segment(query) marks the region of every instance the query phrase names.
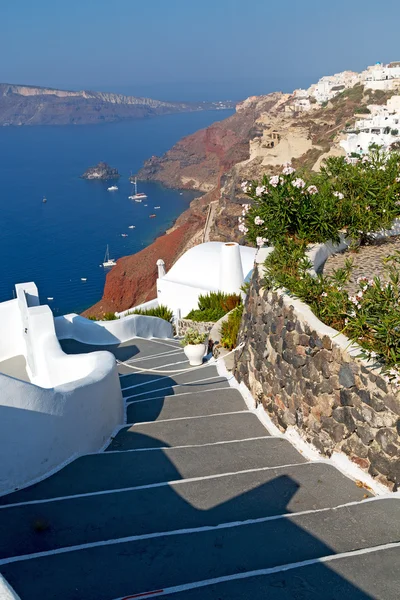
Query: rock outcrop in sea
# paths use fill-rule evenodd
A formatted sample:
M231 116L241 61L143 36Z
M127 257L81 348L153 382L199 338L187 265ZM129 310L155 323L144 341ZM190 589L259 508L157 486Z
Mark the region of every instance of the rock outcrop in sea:
M91 180L105 180L118 179L120 176L117 169L110 167L107 163L103 162L99 162L96 166L90 167L84 172L81 178Z

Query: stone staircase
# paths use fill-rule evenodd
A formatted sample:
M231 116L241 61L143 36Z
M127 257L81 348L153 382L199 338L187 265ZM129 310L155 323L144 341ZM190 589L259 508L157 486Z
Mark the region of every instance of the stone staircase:
M0 498L0 571L23 600L108 600L162 597L177 600L365 600L369 599L394 600L400 598L400 501L394 497L369 500L371 494L325 463L309 463L286 439L270 436L255 414L249 411L239 392L213 367L176 374L134 373L122 365L120 375L128 423L118 431L105 452L80 457L44 481ZM119 357L140 368L172 370L188 368L186 359L176 340L136 340L117 348L109 348ZM64 348L70 352L91 350L67 341Z

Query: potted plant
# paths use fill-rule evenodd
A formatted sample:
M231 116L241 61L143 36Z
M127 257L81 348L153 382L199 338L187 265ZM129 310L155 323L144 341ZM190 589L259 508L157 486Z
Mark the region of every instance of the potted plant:
M205 342L207 335L206 333L200 333L194 329L188 329L181 343L185 354L189 360L190 366L198 366L202 364L203 360L206 350Z

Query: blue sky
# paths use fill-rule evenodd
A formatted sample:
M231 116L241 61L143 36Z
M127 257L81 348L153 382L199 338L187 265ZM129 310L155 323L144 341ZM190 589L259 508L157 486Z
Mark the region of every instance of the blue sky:
M367 65L379 61L400 60L400 2L396 0L294 0L98 0L0 0L0 81L66 87L110 90L172 98L187 97L240 97L268 92L277 89L288 91L301 85L308 85L323 75L347 69L361 70Z

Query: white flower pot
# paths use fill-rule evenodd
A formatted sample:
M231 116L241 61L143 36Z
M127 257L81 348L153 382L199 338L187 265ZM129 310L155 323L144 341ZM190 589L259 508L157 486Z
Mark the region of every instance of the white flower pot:
M193 345L186 345L183 349L185 354L189 360L190 366L198 366L202 364L205 353L205 344L199 344Z

